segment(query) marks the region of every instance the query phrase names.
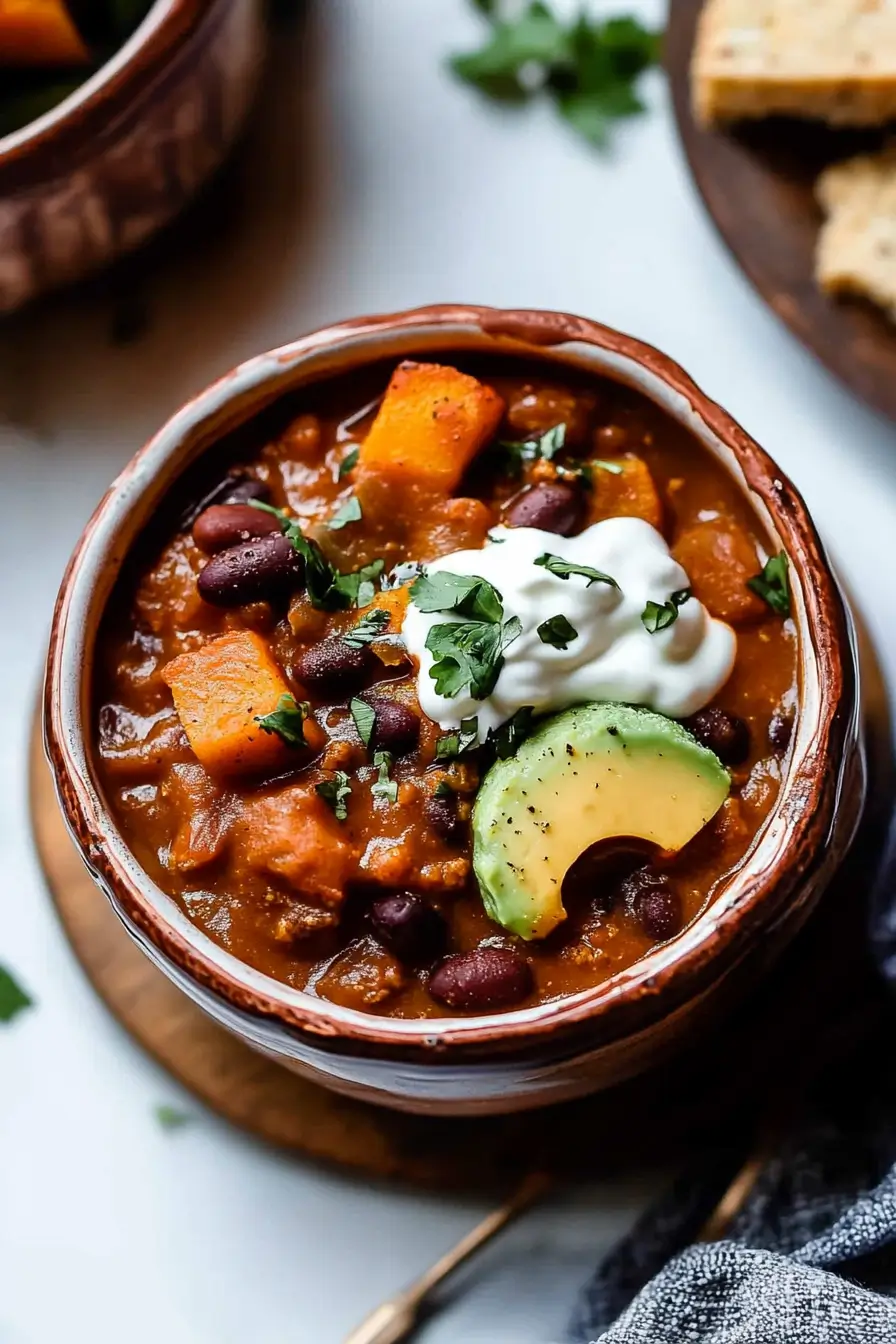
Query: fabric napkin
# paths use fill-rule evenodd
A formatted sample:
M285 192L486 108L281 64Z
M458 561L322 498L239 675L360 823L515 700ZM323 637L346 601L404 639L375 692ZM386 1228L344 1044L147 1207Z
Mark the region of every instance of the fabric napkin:
M723 1241L704 1244L694 1241L746 1154L736 1140L702 1156L597 1269L579 1301L569 1333L575 1344L660 1344L896 1344L896 1012L874 982L878 975L896 989L896 832L892 826L872 891L865 940L874 958L863 970L868 1010L857 1033L840 1033L825 1016L820 998L818 1040L796 1044L797 1053L814 1049L816 1064L806 1082L797 1086L800 1118L777 1143L749 1197ZM828 1002L837 1003L840 978L838 958L830 955Z

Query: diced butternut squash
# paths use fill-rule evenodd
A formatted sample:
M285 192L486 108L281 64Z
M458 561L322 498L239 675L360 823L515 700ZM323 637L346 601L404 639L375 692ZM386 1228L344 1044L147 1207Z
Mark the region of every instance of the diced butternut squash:
M693 592L713 616L736 625L762 620L769 613L765 603L747 587L748 580L760 572L761 564L751 538L734 519L722 517L696 524L683 532L673 546L672 553L688 574Z
M639 457L630 454L605 460L610 466L620 468L616 472L595 465L593 476L593 489L590 493L589 524L613 517L639 517L661 531L663 526L663 505L647 464Z
M460 496L433 503L418 524L411 531L410 553L423 563L447 553L458 550L481 548L485 543L488 531L496 520L491 508L481 500Z
M452 367L405 362L396 369L374 422L360 450L357 480L358 496L376 511L395 507L395 492L401 493L405 505L409 496L423 499L451 495L472 460L494 434L504 413L504 401L493 389Z
M330 907L338 907L344 899L348 883L359 876L360 847L352 840L348 826L336 819L332 811L316 791L313 783L306 781L248 799L234 827L234 855L237 872L244 867L248 874L262 873L287 883L302 896Z
M28 66L55 67L87 64L90 60L90 54L79 34L62 0L0 0L0 66Z
M276 711L280 697L292 692L263 638L253 631L237 631L216 639L198 649L178 656L163 669L162 678L171 690L177 712L196 757L209 773L229 775L273 770L287 763L294 753L276 733L265 731L256 720ZM305 725L306 740L317 749L323 734L318 725L308 720Z

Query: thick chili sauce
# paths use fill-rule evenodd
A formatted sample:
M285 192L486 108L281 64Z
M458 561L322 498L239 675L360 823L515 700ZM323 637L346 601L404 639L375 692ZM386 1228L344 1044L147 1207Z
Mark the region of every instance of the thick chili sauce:
M97 771L122 833L141 864L209 937L258 971L341 1005L408 1019L457 1011L428 989L439 960L482 947L510 949L530 968L514 1007L574 993L606 980L692 921L745 856L776 798L798 698L795 626L747 586L772 549L740 493L693 437L631 389L542 366L484 364L451 356L442 361L484 380L505 403L499 427L450 495L423 498L390 490L355 517L356 450L364 443L392 369L383 367L328 382L288 399L209 452L149 530L119 580L101 632L95 687ZM524 943L487 918L471 869L470 811L486 758L475 749L451 760L436 759L443 730L420 714L413 668L393 633L354 650L343 641L364 611L315 607L294 573L226 608L203 599L196 582L217 547L215 501L261 499L288 512L342 574L384 562L363 597L406 576L394 567L480 546L496 523L532 523L533 486L544 496L536 526L558 531L621 515L642 517L662 532L710 614L730 623L738 634L735 670L702 719L699 731L732 772L732 791L713 821L676 857L655 856L647 872L668 900L633 902L630 873L646 856L576 864L563 883L569 919L544 941ZM304 747L290 749L272 734L270 760L261 771L205 769L192 750L163 672L175 660L226 634L255 635L295 696L312 707ZM375 706L381 746L390 751L385 772L373 761L378 738L364 745L348 704L356 696ZM500 443L529 441L562 424L565 442L552 459L507 451ZM281 521L260 513L279 546Z

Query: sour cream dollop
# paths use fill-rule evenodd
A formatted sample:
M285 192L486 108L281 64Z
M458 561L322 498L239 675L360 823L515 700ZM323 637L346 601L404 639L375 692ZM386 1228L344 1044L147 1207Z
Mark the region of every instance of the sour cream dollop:
M505 621L517 616L523 631L504 653L505 662L492 692L485 701L472 698L468 687L453 699L437 694L432 676L433 655L424 647L432 626L466 618L450 613L422 613L411 600L401 629L404 642L419 665L417 687L423 713L447 730L459 727L462 719L478 714L480 736L502 724L525 705L540 713L557 711L578 703L606 700L643 705L671 718L684 718L707 704L730 676L736 653L736 637L730 626L713 618L694 596L683 602L673 623L657 633L650 633L641 618L649 601L661 604L690 586L686 571L675 561L660 533L642 519L619 517L597 523L570 539L534 528L494 528L484 549L453 552L426 566L429 575L442 571L488 580L502 597ZM546 554L601 571L615 579L618 588L574 574L565 580L534 562ZM557 615L564 616L578 634L564 650L542 641L537 628Z

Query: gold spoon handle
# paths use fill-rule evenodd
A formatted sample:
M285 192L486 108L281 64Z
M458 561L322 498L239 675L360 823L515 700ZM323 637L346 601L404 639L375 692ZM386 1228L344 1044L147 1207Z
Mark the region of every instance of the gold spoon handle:
M354 1330L345 1338L344 1344L398 1344L408 1336L418 1322L421 1310L434 1289L538 1199L550 1185L549 1178L541 1173L530 1173L506 1202L484 1219L406 1289L380 1305Z

